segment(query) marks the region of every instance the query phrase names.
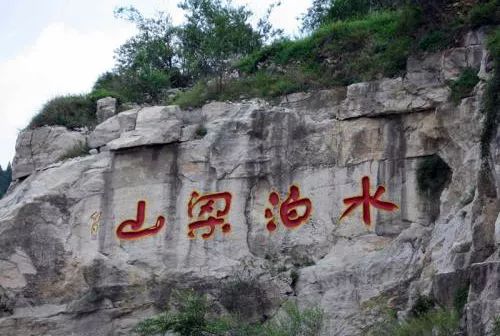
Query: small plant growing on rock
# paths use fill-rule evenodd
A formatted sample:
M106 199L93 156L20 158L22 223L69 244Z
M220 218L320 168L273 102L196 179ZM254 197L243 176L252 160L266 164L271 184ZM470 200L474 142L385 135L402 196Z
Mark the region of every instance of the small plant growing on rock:
M203 125L199 125L195 132L197 138L202 138L206 136L208 132L206 127Z
M84 156L88 155L89 153L90 148L85 144L81 143L75 145L71 148L58 159L61 161L77 157Z
M452 173L450 167L437 155L433 155L424 158L418 165L417 170L417 184L420 191L425 193L428 195L434 195L438 193L443 189L450 179Z
M231 316L213 316L209 313L210 307L206 296L199 295L192 290L174 291L174 298L177 303L177 307L154 317L142 321L134 328L134 332L142 336L151 336L162 335L168 332L173 332L182 336L203 336L207 335L222 336L232 335L237 336L314 336L319 335L323 321L323 312L317 308L300 310L296 304L287 302L283 305L282 312L273 320L262 323L251 324L243 322Z
M410 311L411 316L416 317L418 317L423 315L434 309L435 305L435 301L432 297L421 295L419 295Z
M477 70L470 68L465 68L461 73L458 79L454 81L450 84L451 92L451 100L456 104L458 104L462 98L470 96L474 88L479 81L479 77L477 75Z

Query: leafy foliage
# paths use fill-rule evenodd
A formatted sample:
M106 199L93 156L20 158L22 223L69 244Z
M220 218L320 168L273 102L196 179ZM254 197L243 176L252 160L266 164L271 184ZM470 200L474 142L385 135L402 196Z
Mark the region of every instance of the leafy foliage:
M454 297L454 306L456 310L459 314L462 314L465 306L467 303L469 291L469 284L468 284L463 287L458 289L455 294Z
M247 54L259 48L262 44L262 37L249 23L249 19L252 13L245 6L233 7L227 2L219 0L184 0L179 7L186 11L186 24L179 30L180 48L182 59L187 73L194 79L209 75L215 75L219 80L218 86L222 86L222 77L229 68L231 62L235 57Z
M500 23L500 0L491 0L484 3L480 3L472 8L469 13L469 22L474 29L483 25L498 24Z
M33 129L34 128L46 125L55 125L64 126L68 128L76 128L95 125L96 121L96 117L95 102L87 95L68 95L53 98L46 103L38 114L33 117L28 127Z
M410 315L414 317L419 317L425 315L435 307L435 300L431 297L420 295L419 295L416 300L410 311Z
M451 90L451 99L457 104L461 99L471 95L473 89L479 81L479 77L477 75L477 70L472 68L465 68L461 73L458 79L452 82L450 86Z
M371 336L451 336L455 334L459 327L459 319L458 315L455 311L451 311L440 309L436 309L428 312L417 317L410 318L401 322L396 319L390 319L375 326L368 334Z
M491 331L489 335L494 336L500 336L500 316L498 316L494 319L493 324L493 326Z
M155 335L164 333L168 331L178 332L181 335L201 335L205 332L209 332L213 329L212 322L207 317L207 312L209 308L207 299L203 296L199 296L193 291L174 292L174 298L178 303L177 311L168 311L155 317L146 320L138 324L134 331L141 335Z
M117 98L121 101L132 101L140 103L159 101L164 90L173 87L184 86L186 82L177 63L176 57L177 53L174 41L176 29L171 23L170 17L163 12L159 12L154 18L145 18L135 7L121 7L115 10L115 15L135 24L139 32L117 49L115 57L117 64L115 71L102 74L94 85L92 96L110 95Z
M448 182L451 176L451 170L449 166L437 155L433 155L424 158L418 165L417 170L417 184L420 191L429 194L434 195L440 192L445 186Z
M489 149L490 143L495 134L497 126L500 122L500 113L499 109L500 103L500 28L496 28L492 33L488 40L488 48L494 61L494 69L492 78L488 82L482 105L482 111L485 115L485 119L481 137L481 155L486 158L489 154Z
M3 196L6 192L12 180L12 170L10 162L5 170L4 171L0 165L0 198L4 197Z
M174 292L174 298L178 304L175 310L169 310L155 317L146 320L138 324L134 331L142 336L157 335L169 332L175 332L182 336L223 335L248 336L309 336L318 335L322 325L323 313L318 309L308 309L301 311L295 304L287 303L283 306L283 314L274 320L261 324L248 324L226 316L218 317L209 315L209 305L206 297L198 295L192 290Z

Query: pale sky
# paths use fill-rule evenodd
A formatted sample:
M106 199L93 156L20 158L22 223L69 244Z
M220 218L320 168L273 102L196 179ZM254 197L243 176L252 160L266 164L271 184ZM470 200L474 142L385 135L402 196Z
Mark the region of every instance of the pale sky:
M57 95L85 93L89 92L98 75L113 68L114 63L113 58L114 50L135 33L134 25L112 16L115 7L132 5L148 16L153 15L157 9L170 13L175 24L183 23L183 13L177 6L178 0L0 0L0 82L0 164L3 168L12 160L15 150L15 143L18 132L26 126L30 120L47 100ZM282 5L274 11L271 21L275 27L284 29L288 35L293 36L298 34L299 23L297 19L310 5L313 0L282 0ZM233 4L247 4L257 17L264 15L267 7L276 0L233 0Z

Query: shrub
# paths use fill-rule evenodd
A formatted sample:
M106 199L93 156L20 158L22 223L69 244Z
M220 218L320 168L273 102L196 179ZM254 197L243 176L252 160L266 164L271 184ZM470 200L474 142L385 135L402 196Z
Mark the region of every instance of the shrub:
M467 303L469 291L469 286L467 283L467 285L457 290L454 296L454 306L456 310L459 314L462 314L464 308Z
M168 332L175 332L182 336L222 335L249 336L311 336L318 335L322 326L323 312L318 309L309 309L301 310L294 304L286 302L283 306L283 314L274 320L261 324L247 324L229 316L215 317L208 314L210 308L206 297L197 294L191 290L184 291L174 291L174 298L177 304L177 309L167 311L155 317L142 321L134 328L134 332L144 336L162 335Z
M442 191L442 190L449 181L451 177L451 170L449 166L437 155L433 155L424 158L418 165L417 170L417 181L418 189L422 192L432 195L434 195Z
M420 295L419 295L413 306L410 311L410 315L413 317L417 317L422 316L426 314L430 311L434 309L435 305L435 300L431 297Z
M418 317L411 318L401 322L395 319L391 319L375 326L368 334L372 336L451 336L455 334L459 327L459 317L455 311L449 311L441 309L437 309L428 312Z
M470 25L474 28L484 25L496 24L500 23L500 0L491 0L485 3L480 3L474 6L469 12L468 18Z
M477 75L477 70L470 68L465 68L461 73L458 79L454 81L450 84L451 92L451 100L457 104L461 99L471 95L473 89L479 81L479 77Z
M453 40L450 32L445 30L437 29L439 30L433 30L429 32L422 37L419 42L419 49L426 51L433 52L444 49L448 47L452 44Z
M492 329L490 333L491 336L500 336L500 316L497 316L494 320Z
M484 158L488 157L490 143L495 134L497 126L500 122L500 114L499 110L500 102L500 28L497 28L491 35L488 40L488 47L494 61L494 69L492 78L488 82L482 105L482 112L485 116L483 128L481 136L481 154Z
M203 105L209 98L210 91L208 86L206 82L202 80L200 80L191 88L185 91L179 93L173 100L173 104L179 105L182 108L195 107L199 107Z
M49 125L55 125L64 126L68 128L91 127L96 124L96 114L95 103L90 99L88 95L68 95L54 98L50 100L44 105L39 113L33 117L28 127L32 129L38 127Z
M184 291L176 291L173 295L174 299L178 305L177 311L167 311L155 317L148 319L139 323L133 331L141 335L153 335L162 334L171 331L184 335L202 335L203 332L211 329L209 320L207 319L208 303L206 297L197 295L194 291L188 290Z
M202 138L206 136L207 132L208 132L205 126L201 125L199 125L196 130L195 133L198 138Z

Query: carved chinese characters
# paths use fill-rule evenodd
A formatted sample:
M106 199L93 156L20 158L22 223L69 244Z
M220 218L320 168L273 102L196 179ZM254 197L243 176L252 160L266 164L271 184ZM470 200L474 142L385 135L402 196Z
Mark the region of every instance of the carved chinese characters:
M312 203L310 199L300 197L300 190L298 186L292 185L289 190L287 197L283 202L280 202L280 196L275 192L271 192L269 196L269 202L273 208L265 208L265 217L268 221L266 226L268 231L273 232L277 229L277 223L275 215L276 209L279 208L279 214L282 224L289 229L295 229L306 223L310 218L312 211Z
M226 191L202 194L193 190L187 203L187 237L194 240L199 236L206 240L214 237L219 230L223 235L231 233L232 225L227 221L230 213L233 197L231 193ZM267 197L268 205L264 211L266 229L271 233L277 231L280 222L285 229L296 229L307 223L311 218L313 210L312 200L301 195L300 188L295 184L290 186L287 195L282 198L277 192L273 191ZM372 196L370 192L370 178L366 176L361 180L362 190L362 195L342 199L346 208L340 217L341 221L358 207L362 208L363 223L368 226L372 225L371 207L387 211L393 211L399 208L392 202L380 200L386 189L379 185ZM160 232L166 224L165 216L159 215L154 224L146 223L146 201L139 201L135 218L123 221L116 229L116 234L119 239L128 240L152 236ZM96 236L99 225L101 214L96 212L91 217L91 230L92 238Z
M369 177L365 176L362 179L362 195L343 199L344 204L349 207L343 212L340 218L340 221L347 216L352 212L359 206L362 205L363 215L363 221L365 225L370 226L371 224L371 214L370 205L383 210L390 211L398 210L398 206L391 202L383 201L379 199L385 191L385 187L381 186L378 186L373 196L370 195L370 182Z
M226 218L229 213L231 206L232 196L229 192L225 192L201 195L197 192L193 192L188 204L188 216L191 221L188 226L188 237L192 239L196 238L196 231L203 229L207 232L202 233L201 235L204 240L213 237L216 226L221 226L222 233L226 234L231 231L231 224L226 221Z
M161 230L165 224L165 218L162 216L158 216L156 222L153 226L145 227L144 226L146 205L146 201L139 201L137 205L137 211L136 218L132 219L126 220L119 225L116 230L116 234L119 239L128 240L141 238L157 234Z

